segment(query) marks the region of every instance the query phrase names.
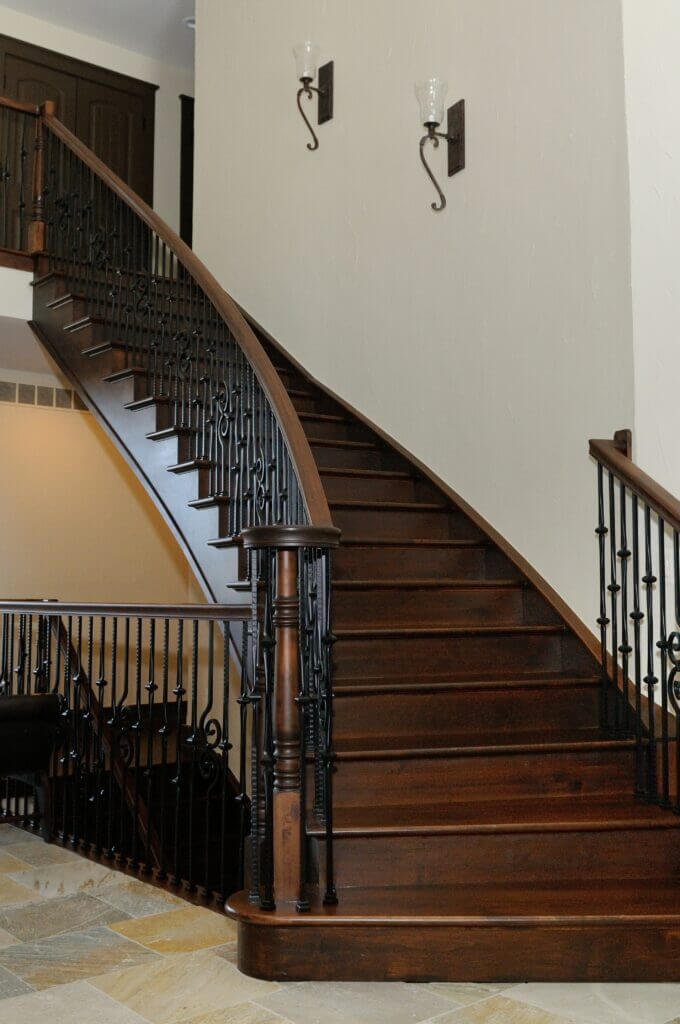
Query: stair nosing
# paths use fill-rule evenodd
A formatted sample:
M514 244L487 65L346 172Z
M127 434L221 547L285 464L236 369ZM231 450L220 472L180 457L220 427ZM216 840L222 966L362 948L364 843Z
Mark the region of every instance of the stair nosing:
M378 695L390 693L399 693L456 692L492 690L551 689L576 689L584 687L598 688L601 684L601 679L597 675L585 676L571 675L561 679L557 677L552 678L543 676L535 679L525 679L467 680L443 682L383 683L373 684L361 683L355 686L349 685L344 681L333 684L333 695L341 699L345 697Z
M636 742L634 738L622 738L618 739L578 739L530 743L473 745L465 746L410 747L386 749L336 750L334 754L334 761L440 760L450 758L532 755L537 756L561 752L586 752L626 750L635 749Z
M387 638L406 635L423 636L482 636L503 635L512 636L535 635L543 636L568 634L570 629L563 623L552 623L550 624L484 625L432 626L402 626L396 627L338 628L333 631L338 639L367 639L371 637Z

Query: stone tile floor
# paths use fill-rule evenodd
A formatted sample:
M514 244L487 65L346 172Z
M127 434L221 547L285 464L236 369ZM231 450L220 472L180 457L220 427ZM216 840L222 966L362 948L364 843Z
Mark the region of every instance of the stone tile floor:
M680 984L533 984L510 985L365 983L267 983L243 976L235 966L235 926L227 919L55 846L50 846L6 824L0 824L0 1024L427 1024L629 1024L680 1024Z

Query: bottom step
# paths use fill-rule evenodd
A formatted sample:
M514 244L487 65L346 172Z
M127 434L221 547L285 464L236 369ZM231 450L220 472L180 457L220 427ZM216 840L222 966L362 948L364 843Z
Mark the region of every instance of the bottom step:
M674 879L637 882L625 881L577 881L557 888L469 887L340 890L338 906L323 907L318 899L312 901L312 911L303 915L288 907L267 913L249 903L247 893L238 893L227 902L227 912L238 920L238 968L253 977L276 980L519 982L526 981L680 981L680 882Z

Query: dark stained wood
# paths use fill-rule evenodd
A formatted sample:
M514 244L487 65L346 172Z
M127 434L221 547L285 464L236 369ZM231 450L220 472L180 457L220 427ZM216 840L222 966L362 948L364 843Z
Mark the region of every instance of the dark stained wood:
M34 107L53 100L55 116L106 161L147 201L152 201L153 187L155 97L157 86L6 36L0 36L0 69L3 74L3 93Z
M609 469L664 519L668 526L680 531L680 501L637 466L621 450L616 442L604 439L590 439L589 450L591 455Z
M194 98L186 95L180 95L181 126L180 133L180 237L191 248L193 235L194 168L194 113L195 103Z
M228 909L239 921L239 968L250 975L271 980L395 980L424 981L464 979L477 982L564 981L671 981L680 979L680 887L675 879L655 886L652 900L638 882L613 881L593 886L578 880L569 887L526 890L516 886L469 888L424 888L344 891L337 908L321 908L317 902L308 915L278 912L268 917L240 896L230 899Z
M34 261L32 256L28 253L17 250L0 247L0 266L15 269L32 272L34 268Z
M299 897L299 873L301 838L300 827L301 809L300 782L301 770L300 721L296 699L300 691L299 666L300 662L299 639L299 621L300 609L297 582L298 554L293 548L278 550L276 557L276 593L273 611L273 625L275 642L273 731L274 773L273 783L274 787L273 805L274 897L277 904L294 902Z

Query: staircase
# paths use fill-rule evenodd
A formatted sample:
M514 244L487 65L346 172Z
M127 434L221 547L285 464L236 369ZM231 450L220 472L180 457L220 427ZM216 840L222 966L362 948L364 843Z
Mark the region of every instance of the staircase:
M254 849L249 887L230 896L226 909L239 923L239 967L248 974L272 979L547 980L674 980L680 977L680 818L674 810L674 720L664 703L665 787L657 798L655 712L637 685L638 704L611 656L606 610L601 645L530 566L450 488L352 408L317 382L252 321L246 322L191 252L48 114L43 218L47 235L34 282L33 330L143 481L189 558L208 600L237 605L250 595L260 624L261 692L265 702L261 773L254 776ZM283 561L271 578L248 538L277 524L341 531L332 561L331 604L332 692L298 690L295 666L283 681L284 600L272 589L284 579ZM72 153L118 197L99 239L83 201L69 209L48 170L63 166L63 152ZM288 607L306 601L308 576L301 555ZM247 411L225 479L223 468L229 431ZM228 377L240 402L229 408L218 382ZM293 807L302 802L279 835L280 809ZM318 718L306 717L305 701L325 705ZM288 718L280 718L285 685L291 691ZM279 479L285 449L290 457L285 485ZM296 760L287 783L277 765ZM297 546L310 552L326 542L307 539ZM621 577L609 582L609 598L621 593ZM271 873L252 879L258 857ZM257 484L269 468L279 483ZM654 785L635 787L642 772ZM260 543L275 559L275 541ZM327 746L314 746L325 726ZM626 478L622 495L637 493Z

